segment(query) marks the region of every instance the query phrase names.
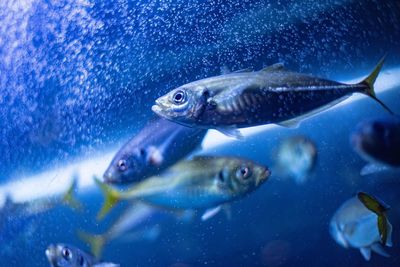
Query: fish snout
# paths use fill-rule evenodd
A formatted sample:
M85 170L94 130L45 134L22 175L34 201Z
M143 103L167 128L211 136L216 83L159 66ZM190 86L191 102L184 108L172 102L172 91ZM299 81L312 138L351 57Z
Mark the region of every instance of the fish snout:
M256 181L256 186L260 185L261 184L267 180L271 176L271 172L268 167L264 167L261 172L260 176L259 177Z
M111 170L107 170L103 175L103 179L105 183L111 184L116 183L118 183L122 180L117 176L119 175L115 175L115 174L116 173Z
M49 261L53 261L56 257L56 246L52 245L49 245L46 250L45 252L46 256Z

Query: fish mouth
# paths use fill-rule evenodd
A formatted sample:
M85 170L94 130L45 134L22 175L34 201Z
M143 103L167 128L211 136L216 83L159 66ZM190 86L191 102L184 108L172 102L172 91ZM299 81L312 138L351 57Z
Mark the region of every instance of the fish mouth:
M49 245L45 252L45 253L48 260L52 265L53 266L55 266L56 262L55 263L56 259L56 247L53 245Z
M113 173L112 171L106 171L103 176L103 181L108 184L118 183L121 182L121 179L117 179Z
M258 178L256 184L257 186L263 183L271 176L271 172L268 168L264 168L261 173L259 180Z

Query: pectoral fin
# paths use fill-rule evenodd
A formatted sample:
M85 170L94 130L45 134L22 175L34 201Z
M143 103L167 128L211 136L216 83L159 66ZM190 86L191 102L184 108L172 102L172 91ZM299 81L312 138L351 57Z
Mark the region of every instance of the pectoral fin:
M203 215L201 216L201 220L204 221L205 221L213 217L221 211L222 207L221 205L216 207L208 209L207 209Z

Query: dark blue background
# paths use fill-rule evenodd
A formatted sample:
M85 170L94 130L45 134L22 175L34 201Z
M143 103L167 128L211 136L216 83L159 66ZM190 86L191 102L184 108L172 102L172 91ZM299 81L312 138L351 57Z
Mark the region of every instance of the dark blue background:
M0 3L0 169L0 179L5 181L18 178L22 174L33 173L55 166L61 166L78 155L84 157L113 145L138 130L152 114L150 108L155 98L177 86L195 79L219 74L222 66L235 70L248 67L258 68L281 61L292 69L334 79L346 80L369 73L380 57L389 51L385 68L396 67L400 61L400 5L398 1L287 1L174 1L162 3L147 1L97 1L93 4L77 1L42 1L26 2L28 8L15 11L14 4L4 1ZM358 174L364 163L351 149L347 136L360 119L386 114L372 100L363 100L324 114L305 122L296 130L277 128L242 142L237 142L212 153L245 156L268 165L272 164L271 154L281 137L303 132L316 141L319 149L318 167L310 182L302 186L274 177L259 190L247 198L233 205L233 218L229 222L222 214L206 222L195 221L191 224L164 223L161 237L154 243L110 244L103 258L129 266L168 266L180 262L195 266L398 266L399 215L398 174L387 173L361 178ZM342 249L329 237L328 224L334 211L360 189L376 194L392 206L392 222L394 226L394 248L389 251L392 257L388 259L373 254L371 262L365 262L358 251ZM86 214L75 214L62 207L38 218L39 229L26 243L16 242L11 248L12 253L3 255L0 259L1 266L47 266L43 251L49 242L67 242L83 246L76 238L75 231L80 228L97 232L107 228L106 224L97 225L93 219L102 199L97 191L80 196L88 207ZM399 113L400 87L379 96Z

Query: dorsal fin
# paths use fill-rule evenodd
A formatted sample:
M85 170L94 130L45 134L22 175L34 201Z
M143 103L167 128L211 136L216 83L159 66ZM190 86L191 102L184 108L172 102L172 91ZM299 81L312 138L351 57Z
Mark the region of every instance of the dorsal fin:
M275 63L275 64L268 66L260 70L260 71L264 72L277 71L285 71L285 68L283 63Z
M231 72L234 73L242 73L247 72L251 72L254 70L251 68L244 68L246 69L242 69Z

